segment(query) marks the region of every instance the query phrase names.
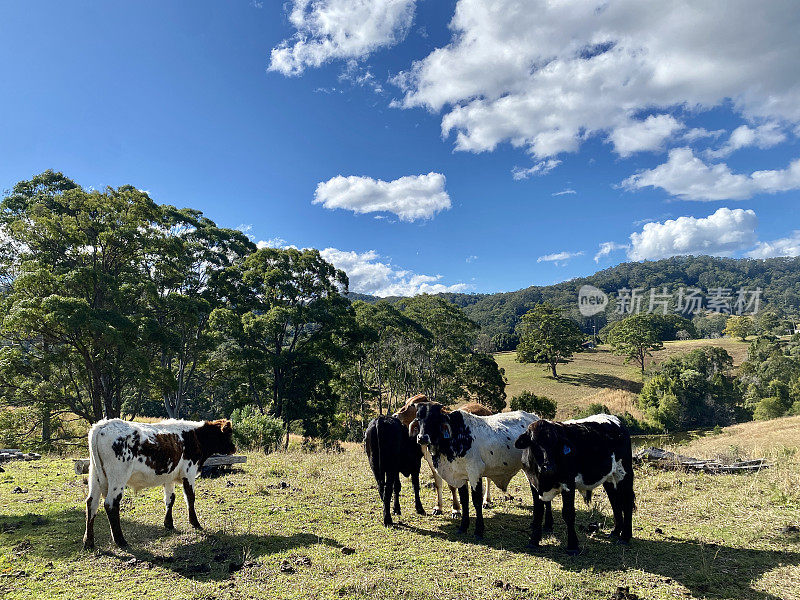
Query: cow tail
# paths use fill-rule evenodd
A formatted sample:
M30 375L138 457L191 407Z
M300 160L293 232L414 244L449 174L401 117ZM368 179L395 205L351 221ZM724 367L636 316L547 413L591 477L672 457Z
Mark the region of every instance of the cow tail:
M99 435L99 430L102 426L95 425L90 431L88 441L89 445L90 463L90 467L93 467L93 474L101 484L104 480L107 484L108 479L100 453L97 447L97 439ZM100 473L102 473L102 478L100 477ZM99 473L97 470L99 467Z
M381 441L383 438L381 431L382 419L379 417L376 424L376 441L375 445L376 451L376 457L377 473L380 477L384 477L384 473L382 463L382 456Z

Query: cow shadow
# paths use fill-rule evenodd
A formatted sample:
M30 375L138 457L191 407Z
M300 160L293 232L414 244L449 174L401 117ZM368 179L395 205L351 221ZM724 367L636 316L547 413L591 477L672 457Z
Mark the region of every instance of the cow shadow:
M713 544L690 538L684 539L666 535L659 539L640 539L636 531L629 546L620 545L611 540L601 531L588 535L586 531L590 513L579 511L576 525L582 553L575 557L565 554L566 528L560 517L560 510L555 510L555 529L552 535L546 535L538 549L527 548L531 521L531 516L498 512L484 514L485 536L481 541L473 537L474 514L467 534L458 534L459 520L446 520L429 529L408 524L397 524L398 528L422 535L448 541L495 548L528 555L532 561L544 559L558 563L563 569L578 572L594 571L603 573L637 569L660 577L663 583L677 582L690 590L693 596L700 598L733 598L761 600L782 600L778 596L754 589L751 584L764 574L779 567L800 565L800 552L788 551L735 548L721 544ZM595 513L591 520L603 521L603 516ZM605 534L611 529L610 519L606 519ZM774 537L775 533L765 533L765 538Z
M77 509L68 509L63 511L15 516L0 516L0 539L6 544L49 561L70 560L92 556L119 561L119 568L138 569L164 568L189 579L221 581L230 578L239 570L255 563L258 558L283 552L321 544L335 548L344 548L337 540L308 533L297 533L285 535L242 533L208 530L194 532L189 525L176 524L177 530L169 531L158 525L121 518L123 531L130 545L126 549L117 548L110 539L107 520L101 517L102 510L95 524L96 536L96 551L82 551L82 538L84 530L84 512ZM170 545L169 538L180 536L180 543Z

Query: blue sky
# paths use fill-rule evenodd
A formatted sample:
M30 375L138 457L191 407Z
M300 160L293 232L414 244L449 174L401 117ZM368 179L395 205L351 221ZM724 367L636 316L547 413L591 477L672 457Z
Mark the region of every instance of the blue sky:
M688 253L762 257L800 254L799 218L800 159L800 12L789 2L757 7L750 3L660 3L657 8L629 0L549 5L535 0L297 0L219 0L108 2L27 0L0 4L0 188L52 167L88 188L132 184L148 191L157 202L199 208L222 226L244 227L256 242L316 248L350 274L353 290L386 295L445 290L496 292L559 281L624 262Z

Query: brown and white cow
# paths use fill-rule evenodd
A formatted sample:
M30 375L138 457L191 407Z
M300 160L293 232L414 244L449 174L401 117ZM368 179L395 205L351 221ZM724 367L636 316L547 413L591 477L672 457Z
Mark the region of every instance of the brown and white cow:
M86 530L83 542L86 549L94 548L94 522L101 496L105 497L105 507L109 520L113 540L120 548L127 545L120 526L120 505L125 487L129 486L135 490L147 487L163 486L166 511L164 525L168 530L173 528L172 509L175 498L174 489L176 481L182 483L191 526L201 529L194 507L195 496L194 485L198 473L207 459L214 454L231 454L236 451L232 439L232 426L230 420L204 421L167 420L151 424L130 422L118 419L100 421L92 427L88 434L90 455L89 492L86 502Z
M418 404L429 402L427 397L423 394L419 394L408 399L402 408L397 411L393 416L397 417L407 429L416 417ZM443 514L442 485L442 479L434 467L432 458L428 448L423 446L422 450L424 458L430 467L437 493L437 506L431 511L435 515ZM457 409L479 416L488 416L494 414L488 407L476 402L470 402ZM449 486L452 498L452 509L451 513L453 518L459 518L461 511L461 506L456 488ZM484 507L488 507L491 503L490 481L486 479L483 503ZM449 412L444 406L442 411Z

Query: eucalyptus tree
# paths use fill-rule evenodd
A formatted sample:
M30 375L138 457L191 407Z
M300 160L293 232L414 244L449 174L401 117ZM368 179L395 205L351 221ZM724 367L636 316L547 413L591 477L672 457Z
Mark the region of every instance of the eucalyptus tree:
M226 306L212 311L212 324L241 359L239 369L253 403L284 420L288 429L292 421L301 420L308 434L323 432L331 420L335 409L330 382L333 376L332 365L347 354L341 343L353 328L352 310L346 296L348 281L345 273L324 260L316 250L262 248L220 273L220 292Z
M152 252L160 214L159 207L143 192L131 186L86 191L61 174L48 171L16 185L0 204L0 221L7 248L4 272L13 274L6 293L2 333L6 341L42 358L48 353L48 368L56 368L68 380L68 388L61 397L63 403L94 421L104 417L119 417L125 390L132 384L147 378L148 366L146 347L153 330L153 319L147 300L153 292L151 283L144 273L148 255Z

